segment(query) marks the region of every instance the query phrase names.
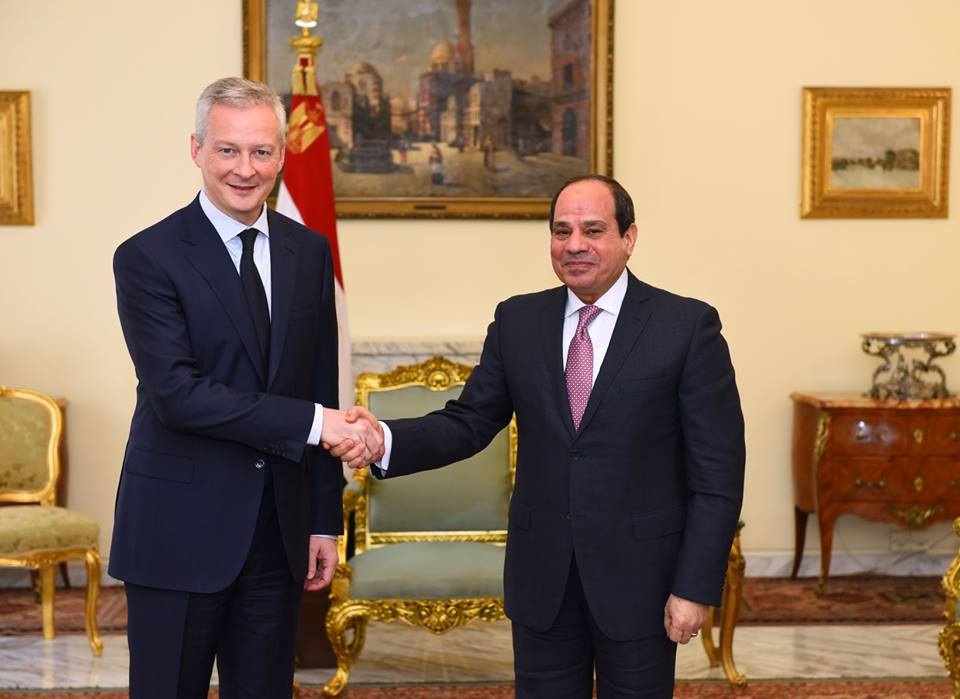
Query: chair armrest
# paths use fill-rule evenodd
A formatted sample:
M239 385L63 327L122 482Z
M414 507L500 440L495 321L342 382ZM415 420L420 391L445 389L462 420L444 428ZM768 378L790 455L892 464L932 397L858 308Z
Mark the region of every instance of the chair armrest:
M348 555L348 541L352 526L354 514L361 500L362 492L362 484L359 480L351 479L344 488L342 496L343 500L343 533L338 538L338 555L340 562L346 562Z

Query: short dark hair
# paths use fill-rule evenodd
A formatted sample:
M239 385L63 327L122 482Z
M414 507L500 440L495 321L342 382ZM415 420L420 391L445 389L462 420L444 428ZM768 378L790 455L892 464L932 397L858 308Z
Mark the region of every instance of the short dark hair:
M613 197L615 210L615 217L622 237L635 221L634 205L630 196L620 183L613 178L598 174L589 174L591 175L578 176L567 180L554 195L550 205L549 222L550 230L552 231L554 220L554 215L557 201L561 193L569 186L582 181L597 181L607 185Z

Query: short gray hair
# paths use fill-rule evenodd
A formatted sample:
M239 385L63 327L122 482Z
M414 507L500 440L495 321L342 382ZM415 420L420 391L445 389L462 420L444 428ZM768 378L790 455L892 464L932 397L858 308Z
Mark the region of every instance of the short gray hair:
M287 124L285 108L278 94L270 87L264 83L236 77L226 77L218 80L207 86L200 95L196 108L196 139L202 145L206 135L209 112L213 106L218 104L238 108L249 108L262 105L272 108L278 120L279 136L281 145L285 143Z

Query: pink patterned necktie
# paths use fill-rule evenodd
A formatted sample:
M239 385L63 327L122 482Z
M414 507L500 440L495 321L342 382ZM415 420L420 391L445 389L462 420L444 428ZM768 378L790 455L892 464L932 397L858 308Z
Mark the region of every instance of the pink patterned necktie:
M603 309L596 306L588 305L580 308L578 325L569 346L565 372L568 395L574 426L578 430L591 392L593 380L593 347L588 330L588 326Z

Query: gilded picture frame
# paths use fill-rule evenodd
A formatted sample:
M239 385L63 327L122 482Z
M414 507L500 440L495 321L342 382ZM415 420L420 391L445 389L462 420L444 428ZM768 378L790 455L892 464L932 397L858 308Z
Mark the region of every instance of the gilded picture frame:
M34 221L34 207L31 154L30 105L30 93L26 91L0 91L0 225L32 225Z
M353 0L319 0L319 23L312 33L325 41L317 57L317 75L330 132L337 216L343 218L547 218L551 194L567 177L595 173L612 175L613 61L614 0ZM286 43L301 30L294 24L295 0L243 0L244 75L270 84L287 100L293 59ZM379 103L390 115L381 122L374 107ZM412 30L413 17L424 26ZM536 50L536 62L526 59Z
M950 88L805 87L803 91L802 218L946 218L948 214L948 174L951 92Z

